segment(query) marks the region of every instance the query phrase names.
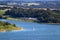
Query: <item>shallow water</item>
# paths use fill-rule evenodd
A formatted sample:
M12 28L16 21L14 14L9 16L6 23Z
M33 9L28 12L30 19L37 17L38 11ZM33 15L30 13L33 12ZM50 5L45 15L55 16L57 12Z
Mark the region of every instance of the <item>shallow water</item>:
M16 26L21 27L23 27L25 29L20 31L18 30L19 31L6 32L0 32L0 40L60 40L60 25L54 24L56 25L48 24L41 24L29 22L23 22L19 21L9 20L0 19L0 21L3 21L8 22L14 24L16 24Z

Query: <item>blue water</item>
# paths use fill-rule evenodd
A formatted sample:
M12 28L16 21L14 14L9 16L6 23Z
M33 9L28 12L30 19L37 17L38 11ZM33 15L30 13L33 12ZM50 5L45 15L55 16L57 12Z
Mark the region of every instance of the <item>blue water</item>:
M0 32L0 40L60 40L60 25L58 24L41 24L30 22L24 22L12 20L8 20L0 19L0 21L3 21L8 22L12 24L16 24L16 26L21 27L25 28L23 29L25 30L13 32ZM34 27L34 31L33 29Z

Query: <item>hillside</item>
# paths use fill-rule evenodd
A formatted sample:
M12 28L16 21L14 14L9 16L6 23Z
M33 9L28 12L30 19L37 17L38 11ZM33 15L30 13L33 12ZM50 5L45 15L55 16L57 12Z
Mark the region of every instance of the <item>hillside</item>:
M14 25L16 24L11 24L7 22L4 22L0 21L0 32L6 31L17 30L21 30L23 28L19 28Z
M4 15L9 15L9 17L16 18L23 18L21 17L27 18L31 17L32 18L37 18L37 22L42 23L60 23L60 10L51 10L49 9L45 10L33 9L26 9L20 8L16 9L18 8L14 8L11 10L6 11ZM58 11L59 11L59 12L58 13Z

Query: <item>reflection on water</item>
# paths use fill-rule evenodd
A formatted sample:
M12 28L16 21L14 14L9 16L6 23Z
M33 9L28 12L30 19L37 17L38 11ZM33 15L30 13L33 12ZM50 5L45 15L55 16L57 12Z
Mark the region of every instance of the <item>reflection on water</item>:
M16 31L6 32L0 32L0 40L60 40L60 25L56 25L55 23L55 25L47 24L41 24L29 22L23 22L19 21L9 20L0 19L2 21L8 22L14 24L16 24L16 26L21 27L25 28L23 29L25 30L16 30L18 31L14 30Z

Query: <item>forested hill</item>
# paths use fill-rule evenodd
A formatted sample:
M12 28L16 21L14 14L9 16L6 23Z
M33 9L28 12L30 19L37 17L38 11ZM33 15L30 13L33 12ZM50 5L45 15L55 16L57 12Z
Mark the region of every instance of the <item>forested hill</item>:
M8 15L13 18L19 18L24 17L24 18L28 17L29 19L29 17L33 18L37 18L39 20L36 22L43 23L60 23L60 10L53 10L53 11L49 9L45 10L33 9L29 8L31 9L26 9L20 8L16 9L18 8L14 8L11 10L6 11L4 15Z

